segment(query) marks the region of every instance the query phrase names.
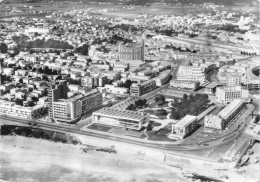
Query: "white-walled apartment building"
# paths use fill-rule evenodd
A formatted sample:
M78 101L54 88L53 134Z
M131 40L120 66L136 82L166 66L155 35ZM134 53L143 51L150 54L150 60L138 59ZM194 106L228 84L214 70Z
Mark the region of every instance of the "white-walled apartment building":
M60 99L57 101L53 103L53 114L54 112L53 118L54 120L62 122L72 122L78 119L82 116L86 114L90 114L98 109L99 109L102 104L102 94L96 90L94 90L84 94L83 94L67 99Z
M208 129L210 129L223 130L230 121L245 107L245 103L243 99L236 99L229 104L216 115L212 115L212 114L205 116L204 123L204 127Z
M38 105L31 107L25 107L18 105L17 105L13 102L2 100L0 100L0 113L1 115L5 115L14 117L30 119L34 119L40 117L41 114L43 114L45 109L43 105Z
M258 62L257 61L259 60L255 60L253 61L249 61L242 63L237 63L234 65L227 65L220 68L218 74L218 78L221 83L224 83L228 85L226 86L233 86L242 84L246 86L247 86L248 89L259 89L260 87L260 77L255 74L256 71L260 69L260 66Z
M175 138L182 139L187 135L195 130L197 126L197 117L192 115L187 115L184 117L176 123L172 125L172 131L170 135L168 135L172 138Z
M130 92L132 96L135 96L140 97L140 96L150 92L154 90L155 88L156 90L156 84L155 80L150 80L143 82L139 84L137 83L133 83L131 87L130 88Z
M178 72L177 76L177 80L185 81L189 81L193 82L195 81L199 81L201 85L205 83L206 80L205 75L205 68L203 67L187 66L180 66Z
M169 79L171 75L171 70L168 70L164 71L157 77L153 79L156 81L156 85L159 86L161 86L165 84Z
M241 86L234 86L232 87L217 87L216 90L216 99L220 102L224 104L227 104L231 102L236 99L241 99L241 98L245 99L249 97L249 93L248 90L243 89Z
M171 80L170 83L170 87L177 88L182 88L192 90L196 90L199 86L200 83L197 81L196 82L192 81L187 81L175 80Z

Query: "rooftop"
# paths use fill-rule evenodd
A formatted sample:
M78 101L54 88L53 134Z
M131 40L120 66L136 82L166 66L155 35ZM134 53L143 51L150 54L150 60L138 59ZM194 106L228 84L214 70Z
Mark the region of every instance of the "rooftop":
M197 117L192 115L187 115L174 125L176 127L184 127L191 123L195 120L196 120Z
M243 99L238 99L234 100L223 109L217 114L224 119L225 119L238 107L245 102L244 101Z
M148 113L142 113L134 111L124 110L125 111L121 110L120 110L109 108L104 108L102 109L97 111L93 113L94 115L97 114L109 117L114 117L122 119L126 119L139 121L140 120L144 118L147 114Z

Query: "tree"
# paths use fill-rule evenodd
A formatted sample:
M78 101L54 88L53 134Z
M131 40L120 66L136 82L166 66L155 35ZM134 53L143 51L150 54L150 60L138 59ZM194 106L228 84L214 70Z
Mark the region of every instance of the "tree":
M8 49L8 47L5 43L1 43L0 46L0 53L7 53Z
M83 55L88 55L89 47L89 45L87 44L85 44L81 46L77 48L76 48L75 52L79 53Z
M157 116L163 116L167 115L167 113L165 109L159 109L155 112Z
M29 101L27 105L30 107L33 107L34 105L35 104L31 101Z
M188 98L187 94L185 93L183 96L183 100L186 101Z
M137 99L139 100L135 101L135 106L138 107L142 107L146 104L147 100L145 99L141 100L143 99Z
M191 102L189 106L189 113L192 114L193 114L198 111L199 108L197 107L196 103L192 102Z
M133 82L130 80L126 80L124 84L124 87L130 89L131 86Z
M254 123L258 123L260 119L260 115L258 115L260 114L256 115L254 122Z
M38 102L40 100L36 97L33 97L31 98L33 102Z
M134 104L130 104L126 109L127 110L135 110L136 108Z
M43 70L41 66L38 70L40 72L38 73L43 73Z
M16 105L24 106L23 105L23 99L20 99L16 98L15 101Z
M192 101L194 97L193 94L190 94L189 97L190 100Z
M157 104L160 105L165 103L165 97L162 95L157 95L157 97L156 95L154 99Z
M172 119L176 119L176 120L180 119L180 115L179 112L177 112L174 108L171 113L171 117Z

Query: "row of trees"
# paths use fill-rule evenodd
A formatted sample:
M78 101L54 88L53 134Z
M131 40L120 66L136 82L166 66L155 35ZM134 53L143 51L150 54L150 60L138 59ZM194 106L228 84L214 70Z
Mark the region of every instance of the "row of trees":
M157 95L154 97L154 101L155 101L157 105L161 105L165 103L165 96L161 95Z
M241 55L243 55L256 56L258 54L255 53L250 53L243 51L241 51Z
M88 55L89 49L89 45L88 44L84 44L84 45L77 47L75 51L77 53L79 53L83 55Z
M222 26L217 28L217 30L222 30L236 33L237 32L242 33L240 34L244 34L246 31L247 30L243 30L239 29L239 26L238 25L228 24L224 24L226 25L222 25Z
M58 75L58 71L54 69L54 70L48 68L50 67L46 66L44 68L40 68L42 67L38 68L39 73L43 73L49 75ZM35 69L34 67L32 71L37 71L36 67Z
M132 41L131 39L124 38L116 34L112 36L108 41L108 43L113 44L117 44L118 41L120 41L124 43L124 44L129 43L133 42Z
M47 40L43 39L37 39L33 41L28 41L24 46L24 47L29 48L46 48L63 49L73 49L73 46L71 45L67 42L62 41L58 40L50 39Z
M188 96L189 95L185 94L184 93L183 98L179 103L178 99L174 99L174 103L172 103L172 106L179 109L173 109L171 114L171 118L174 119L179 119L183 117L188 114L196 115L199 110L205 106L205 104L209 102L208 95L204 94L196 94L194 97L192 94Z
M67 42L62 41L58 40L50 39L47 40L43 39L37 39L33 41L30 41L30 39L28 36L24 35L19 35L21 36L14 36L12 37L13 41L18 45L14 48L14 51L13 56L17 55L20 51L24 49L39 48L45 48L62 49L73 49L73 46L71 45Z

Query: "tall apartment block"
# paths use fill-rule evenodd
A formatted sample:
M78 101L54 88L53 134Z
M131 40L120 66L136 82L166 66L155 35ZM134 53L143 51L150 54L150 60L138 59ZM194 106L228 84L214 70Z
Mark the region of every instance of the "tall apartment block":
M136 44L130 43L125 45L119 44L118 49L118 59L121 60L140 60L144 62L145 60L145 42L143 37L142 39L142 43L140 44Z
M53 102L53 118L55 121L62 122L73 122L77 121L81 117L85 115L88 115L97 110L101 108L102 102L102 95L98 90L93 90L87 93L78 95L74 97L72 97L68 99L58 99L57 101Z
M60 80L55 83L56 84L51 85L48 91L48 101L49 105L48 103L49 111L49 115L52 119L54 117L54 113L53 109L54 107L53 103L59 99L67 99L68 88L67 85L67 81L63 80Z

